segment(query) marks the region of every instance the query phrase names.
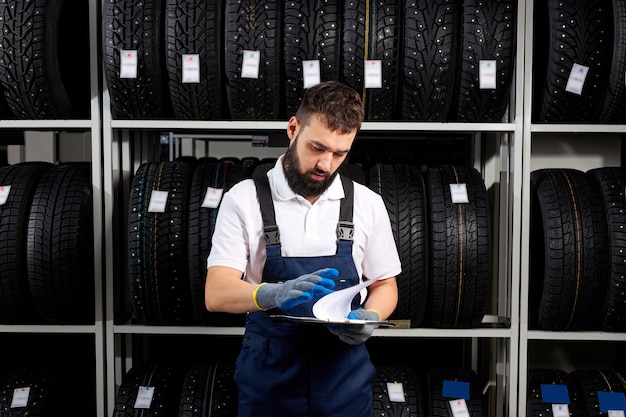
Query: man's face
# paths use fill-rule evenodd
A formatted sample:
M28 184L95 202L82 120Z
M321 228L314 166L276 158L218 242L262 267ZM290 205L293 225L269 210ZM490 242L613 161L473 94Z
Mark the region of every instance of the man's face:
M334 133L327 127L325 122L315 115L307 126L301 125L298 119L292 116L288 125L288 133L290 140L290 145L283 159L283 165L288 183L294 192L309 199L317 197L327 189L335 176L340 165L346 158L356 135L356 131L345 134Z

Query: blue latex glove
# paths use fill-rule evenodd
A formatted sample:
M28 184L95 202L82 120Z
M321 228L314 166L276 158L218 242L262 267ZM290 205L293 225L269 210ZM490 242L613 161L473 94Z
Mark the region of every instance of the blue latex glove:
M365 324L363 325L328 325L326 326L331 332L335 334L344 342L351 345L357 345L363 343L371 336L373 332L378 326L374 324ZM379 321L380 317L379 313L372 309L366 310L360 307L360 308L351 311L346 318L350 319L365 320Z
M325 268L282 283L263 283L256 288L253 294L255 303L260 310L265 310L277 307L283 310L287 310L306 302L312 301L332 292L335 285L333 278L337 277L339 274L338 270L333 268Z

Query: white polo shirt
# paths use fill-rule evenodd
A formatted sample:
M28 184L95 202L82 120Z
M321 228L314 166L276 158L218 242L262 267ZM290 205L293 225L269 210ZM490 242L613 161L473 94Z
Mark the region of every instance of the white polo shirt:
M298 256L323 256L336 254L337 246L337 230L340 202L345 195L338 175L329 188L312 204L291 190L284 175L281 156L273 169L268 172L277 221L280 233L282 255L287 257ZM224 266L234 268L245 274L245 279L253 283L260 283L266 257L261 212L253 179L245 179L234 186L223 196L218 213L207 266ZM382 198L367 187L354 182L354 210L353 214L354 232L353 257L359 276L375 279L397 276L402 270L387 211Z

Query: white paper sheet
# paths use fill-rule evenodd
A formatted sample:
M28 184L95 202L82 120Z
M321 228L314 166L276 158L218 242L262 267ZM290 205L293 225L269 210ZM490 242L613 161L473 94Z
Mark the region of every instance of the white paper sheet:
M322 320L333 321L340 321L347 320L348 315L352 309L351 303L355 296L363 289L375 282L377 280L368 280L357 285L333 292L319 299L313 306L312 311L315 317Z

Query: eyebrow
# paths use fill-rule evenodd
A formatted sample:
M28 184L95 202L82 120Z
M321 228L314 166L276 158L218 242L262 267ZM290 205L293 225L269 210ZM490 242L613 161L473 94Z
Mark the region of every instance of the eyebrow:
M315 140L311 140L311 143L316 146L323 149L327 150L329 149L327 146L320 142ZM333 151L333 153L337 153L344 154L349 153L350 149L346 149L348 150L341 150Z

